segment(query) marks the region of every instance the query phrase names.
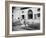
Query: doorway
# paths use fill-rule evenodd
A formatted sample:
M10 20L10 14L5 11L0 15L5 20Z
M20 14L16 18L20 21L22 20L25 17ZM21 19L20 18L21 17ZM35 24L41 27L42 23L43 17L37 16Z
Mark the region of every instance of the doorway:
M33 19L33 14L32 10L29 10L28 13L28 19Z
M26 18L24 17L26 16L22 15L22 19Z

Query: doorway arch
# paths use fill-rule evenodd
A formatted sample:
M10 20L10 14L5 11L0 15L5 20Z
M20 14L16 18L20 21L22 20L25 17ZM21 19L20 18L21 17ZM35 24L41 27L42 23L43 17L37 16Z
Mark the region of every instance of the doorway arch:
M30 10L28 10L28 19L33 19L33 12L30 8Z

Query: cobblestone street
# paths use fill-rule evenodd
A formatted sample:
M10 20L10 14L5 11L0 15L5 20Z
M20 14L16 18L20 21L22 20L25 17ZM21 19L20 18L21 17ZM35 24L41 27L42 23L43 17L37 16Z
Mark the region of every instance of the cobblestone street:
M39 30L40 28L39 29L40 25L41 24L35 24L33 25L26 26L24 25L16 25L15 27L15 24L12 28L14 29L11 30L16 31L28 30Z

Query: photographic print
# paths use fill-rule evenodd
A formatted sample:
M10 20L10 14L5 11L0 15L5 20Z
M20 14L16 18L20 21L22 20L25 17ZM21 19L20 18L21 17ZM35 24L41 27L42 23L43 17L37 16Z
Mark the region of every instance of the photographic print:
M45 7L44 3L36 3L22 2L6 2L6 16L7 14L6 19L6 36L28 36L32 35L30 36L35 35L43 35L45 32L45 28L44 30L45 27L45 23L44 25L45 21L45 15L44 17L45 13L45 10L44 12L45 8L43 7Z
M19 31L26 30L24 31L29 30L40 30L40 8L36 7L12 7L12 31Z

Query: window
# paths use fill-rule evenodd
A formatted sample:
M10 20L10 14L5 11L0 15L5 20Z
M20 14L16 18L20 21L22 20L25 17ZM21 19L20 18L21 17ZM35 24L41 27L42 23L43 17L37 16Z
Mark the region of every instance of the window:
M38 13L37 16L40 17L40 13Z
M24 19L24 15L22 15L22 19Z
M16 7L12 7L12 14L13 12L15 8Z
M39 8L36 10L40 12L40 8Z
M28 19L33 19L33 14L32 10L29 10L28 13Z

